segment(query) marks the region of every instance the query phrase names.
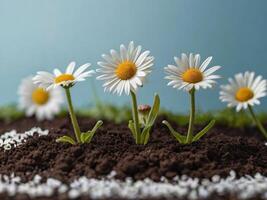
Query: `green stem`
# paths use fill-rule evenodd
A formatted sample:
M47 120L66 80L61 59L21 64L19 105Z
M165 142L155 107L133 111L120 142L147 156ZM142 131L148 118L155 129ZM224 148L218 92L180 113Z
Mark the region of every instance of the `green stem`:
M80 137L81 133L78 123L76 116L74 112L73 105L72 106L72 101L71 97L70 90L69 88L65 88L66 95L68 104L69 112L71 119L75 134L76 139L79 144L81 142Z
M190 117L188 131L186 141L187 145L188 144L192 142L193 135L193 131L195 118L195 89L193 88L188 92L190 93L191 101Z
M267 139L267 131L266 131L261 123L257 118L251 106L249 104L248 106L249 110L252 116L254 121L265 138Z
M136 136L135 140L136 138L136 144L140 144L141 142L141 137L139 125L139 120L138 113L137 102L135 93L131 91L132 103L132 111L133 119L135 127Z

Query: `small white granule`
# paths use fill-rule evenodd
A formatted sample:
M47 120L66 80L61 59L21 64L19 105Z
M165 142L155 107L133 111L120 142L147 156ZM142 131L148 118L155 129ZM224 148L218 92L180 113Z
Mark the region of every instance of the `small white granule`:
M209 179L199 179L186 176L176 177L171 181L163 178L163 182L155 182L148 178L144 180L134 181L130 178L128 178L124 181L114 179L115 172L113 172L105 178L99 179L81 177L75 180L68 185L64 184L59 180L52 178L48 178L46 182L42 182L41 176L37 175L33 178L33 180L26 183L22 183L20 177L16 177L13 173L12 176L0 175L0 193L4 192L11 197L20 194L28 194L31 198L40 197L50 197L56 193L61 194L66 193L70 199L75 199L81 196L87 196L92 199L111 198L136 199L151 198L183 198L191 200L202 199L208 198L213 193L221 195L226 194L235 195L244 200L258 196L267 200L267 177L257 173L253 176L248 175L238 178L237 179L235 171L231 171L229 176L225 178L216 175Z
M18 132L14 130L5 133L0 136L0 147L4 149L5 150L9 150L12 148L14 148L26 142L29 137L33 137L34 134L37 134L39 137L42 136L48 135L49 131L47 130L42 130L41 128L35 127L31 129L30 130L23 133L16 133Z

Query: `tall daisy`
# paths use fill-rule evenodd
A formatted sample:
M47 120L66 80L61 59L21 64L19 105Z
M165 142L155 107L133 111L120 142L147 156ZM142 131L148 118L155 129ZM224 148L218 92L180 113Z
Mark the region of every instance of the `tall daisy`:
M51 120L54 116L60 112L60 108L64 100L62 92L60 88L56 88L49 91L47 91L44 89L33 83L32 77L28 77L28 78L23 79L18 89L19 101L19 107L24 110L25 110L26 116L31 116L35 115L35 116L38 120L42 120L46 119Z
M147 135L149 132L150 128L147 128L147 134L143 134L140 127L137 106L136 94L138 87L143 86L144 81L146 77L151 71L153 64L154 57L150 55L150 51L141 52L142 48L140 45L136 47L134 46L134 42L130 42L127 49L124 44L120 45L120 49L119 53L111 48L110 55L102 54L104 61L98 62L98 64L101 68L97 69L97 72L101 74L96 78L99 80L103 80L104 82L103 86L105 91L116 93L120 96L123 92L127 95L131 95L132 99L133 113L133 121L129 121L129 126L132 132L137 144L143 144L147 143ZM151 115L150 123L147 127L152 125L157 114L156 109L154 109L153 115ZM157 109L159 106L159 98L157 94L155 97L154 105ZM153 107L151 111L152 113Z
M208 67L213 57L209 57L201 63L201 59L199 54L193 55L195 54L190 53L189 56L183 53L180 58L174 57L175 62L177 66L173 65L169 65L164 68L167 75L165 78L169 80L168 86L171 86L179 90L182 89L189 92L191 99L191 105L190 118L188 132L186 137L174 131L170 125L165 119L163 122L170 130L172 135L181 143L187 144L196 141L205 134L207 133L210 128L214 125L215 121L213 120L201 131L193 137L193 132L195 117L195 91L201 88L205 89L210 88L216 83L216 79L220 78L220 76L213 73L219 69L220 69L220 66L214 66L208 69Z
M52 74L48 72L43 71L37 72L37 75L33 79L34 83L38 85L43 88L46 88L46 91L49 91L54 88L60 87L64 88L66 94L68 105L70 115L73 127L75 134L76 141L71 137L66 135L61 137L56 140L59 142L66 142L72 144L81 143L85 143L90 142L96 131L102 124L102 121L98 121L93 129L89 131L85 132L81 132L74 110L71 97L70 88L74 86L77 82L84 81L86 78L91 76L95 72L92 70L86 71L91 64L87 63L81 66L75 71L75 62L71 62L67 67L67 68L64 74L58 69L54 69L54 73Z
M223 102L227 102L228 107L236 107L237 112L241 110L242 109L246 109L248 108L255 122L266 139L267 139L267 132L264 128L260 121L257 119L252 107L255 105L259 105L260 103L259 99L266 96L267 94L267 80L263 79L263 77L261 76L255 76L255 72L248 72L248 71L243 74L239 73L235 75L234 79L230 78L229 79L229 84L221 86L220 97L221 101Z

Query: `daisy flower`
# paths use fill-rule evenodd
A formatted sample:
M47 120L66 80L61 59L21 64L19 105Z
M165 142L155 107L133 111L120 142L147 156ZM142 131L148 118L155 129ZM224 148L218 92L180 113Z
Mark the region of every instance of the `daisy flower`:
M33 77L29 77L24 79L23 79L18 89L19 101L19 108L23 109L28 117L35 115L37 119L38 120L42 120L46 119L51 120L54 116L60 112L60 108L64 100L62 92L60 88L56 88L49 91L47 91L33 83L32 78Z
M54 74L42 71L37 73L37 74L33 79L34 83L38 85L38 87L42 88L46 88L45 92L49 91L56 88L60 85L65 90L68 107L70 116L74 131L75 135L75 139L67 135L65 135L57 139L57 142L63 142L72 144L81 143L89 143L97 130L103 123L100 119L93 128L93 129L86 132L81 132L74 110L71 97L70 88L75 85L76 82L84 81L86 77L91 76L94 72L93 70L87 71L87 69L91 64L87 63L81 66L75 71L75 62L71 62L66 69L65 73L63 73L58 69L54 69Z
M243 74L241 73L236 74L234 79L230 78L229 79L229 84L221 86L220 96L220 100L223 102L227 102L228 107L236 107L236 111L238 112L242 109L246 109L248 108L255 122L260 130L263 134L266 139L267 139L267 132L264 128L260 121L257 118L254 112L252 107L255 105L259 105L260 103L259 99L266 96L267 94L267 80L263 79L263 77L261 76L255 76L255 72L248 72L248 71Z
M207 67L210 63L212 59L212 57L208 57L203 63L201 63L201 59L199 54L193 55L195 54L190 53L188 57L185 53L181 54L181 58L174 57L175 63L176 61L177 66L172 65L168 65L168 66L164 68L167 75L165 78L171 80L168 84L168 85L178 89L184 89L188 91L194 88L197 90L201 88L205 89L207 88L211 88L216 81L214 80L220 78L220 76L212 74L219 69L220 69L220 66L214 66L210 68Z
M209 57L201 63L201 59L199 54L193 55L195 54L190 53L189 56L183 53L180 58L174 57L175 63L176 61L177 66L172 65L168 65L168 66L164 68L167 75L165 78L171 80L167 85L177 89L183 89L189 92L191 101L191 106L189 124L187 135L186 137L179 133L174 130L169 123L165 119L163 122L169 129L172 135L181 143L185 144L189 144L198 140L205 134L210 130L215 123L214 119L201 131L194 136L193 133L195 117L195 91L201 88L205 89L210 88L216 83L216 79L220 78L220 76L212 74L220 68L220 66L214 66L208 69L208 65L209 65L213 57Z
M145 144L148 142L149 134L151 128L157 116L160 103L159 95L155 95L153 107L150 111L147 121L142 128L140 127L137 103L136 92L139 87L143 86L146 77L151 71L153 65L154 57L149 55L150 51L141 52L142 48L140 45L136 47L134 46L134 42L130 42L127 49L122 43L120 46L120 53L114 50L110 50L110 55L102 54L104 61L98 62L98 64L101 68L97 69L97 72L102 74L97 77L97 79L105 81L103 85L105 91L116 93L121 96L123 92L127 95L131 94L132 102L132 108L133 120L130 120L128 126L130 129L137 144Z
M94 70L91 70L87 71L88 67L90 67L91 63L87 63L81 66L76 70L75 69L75 62L71 62L67 67L65 73L63 73L58 69L54 69L54 70L53 74L48 72L43 71L37 72L37 75L33 78L34 82L35 83L48 90L59 86L66 87L71 87L77 82L83 81L88 77L92 76L93 73L94 75Z
M244 74L240 73L235 75L234 79L230 78L229 81L230 84L221 86L220 98L222 102L226 102L228 103L228 107L236 107L236 111L240 111L242 109L247 109L249 105L254 106L255 104L259 105L260 103L259 99L266 96L267 88L267 81L262 78L262 76L259 76L255 77L255 73L253 72L245 72Z
M110 50L110 55L102 54L104 61L98 62L98 64L101 68L96 71L102 74L96 78L99 80L104 80L105 82L103 85L105 91L116 93L120 96L124 91L128 96L132 90L134 93L137 89L137 88L143 85L143 82L146 76L151 72L151 68L153 64L154 57L149 55L151 53L148 51L141 52L142 49L140 45L136 47L134 46L134 42L130 42L127 49L123 44L120 47L120 53L114 50Z

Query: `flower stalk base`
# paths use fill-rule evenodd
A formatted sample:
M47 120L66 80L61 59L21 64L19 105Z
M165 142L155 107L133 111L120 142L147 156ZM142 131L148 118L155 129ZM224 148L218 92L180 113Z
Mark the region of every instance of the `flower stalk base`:
M264 137L265 137L266 140L267 138L267 132L258 118L257 118L255 113L252 107L253 106L248 105L249 110L252 117L255 123Z
M78 143L79 144L92 142L91 141L94 135L97 130L103 123L100 119L95 125L94 128L90 131L85 132L81 132L74 110L71 97L70 91L70 87L64 87L68 104L68 108L70 116L74 131L76 142L72 137L65 135L61 137L56 140L57 142L61 142L73 144L73 145Z
M182 135L184 134L179 133L172 128L168 121L164 120L162 123L166 125L168 128L171 134L179 143L184 144L190 144L197 141L203 136L214 126L215 122L215 120L211 120L210 123L199 132L195 135L193 135L195 119L195 90L193 87L189 92L191 101L191 105L189 121L188 131L186 136Z

